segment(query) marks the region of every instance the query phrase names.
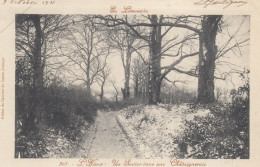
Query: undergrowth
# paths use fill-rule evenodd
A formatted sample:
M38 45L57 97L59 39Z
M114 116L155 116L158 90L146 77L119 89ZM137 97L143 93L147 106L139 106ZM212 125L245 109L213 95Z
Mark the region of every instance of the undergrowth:
M242 79L245 81L245 84L237 89L231 91L232 99L232 103L222 104L214 103L216 104L201 105L192 105L192 109L196 109L197 107L201 107L209 109L212 113L204 117L195 117L193 120L185 122L186 128L184 131L179 137L175 139L175 142L179 144L180 148L180 155L187 158L212 159L222 158L225 159L236 159L234 158L249 159L249 88L249 79L248 77L249 71L245 71L247 72L241 74Z

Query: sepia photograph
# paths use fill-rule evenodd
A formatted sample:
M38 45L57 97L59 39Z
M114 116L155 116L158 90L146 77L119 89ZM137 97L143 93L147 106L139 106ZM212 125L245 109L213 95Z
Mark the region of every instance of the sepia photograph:
M150 159L172 158L181 159L250 159L250 32L250 15L182 15L148 14L124 15L78 14L15 14L15 30L15 121L14 158L92 158L111 159L115 158Z

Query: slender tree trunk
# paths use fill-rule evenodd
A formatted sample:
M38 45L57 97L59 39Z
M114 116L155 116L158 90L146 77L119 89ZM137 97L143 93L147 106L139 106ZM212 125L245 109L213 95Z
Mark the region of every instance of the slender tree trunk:
M104 88L106 79L105 78L101 85L100 98L101 103L102 102L104 97Z
M116 101L116 105L118 102L118 95L115 96Z
M135 82L134 93L134 97L137 98L139 97L139 77L138 73L135 77Z
M100 99L101 103L103 101L104 93L103 88L101 88Z
M91 62L90 61L91 57L92 56L88 55L87 64L86 76L87 74L86 78L87 76L87 84L86 82L87 86L87 92L90 96L91 93L91 89L90 76L90 66Z
M198 89L198 94L197 99L199 103L208 104L206 103L211 103L215 101L214 88L214 80L215 62L217 50L217 48L216 43L215 45L219 21L221 20L222 16L205 16L202 22L202 31L199 38L200 47L199 52L199 68Z
M126 56L125 71L125 79L124 92L125 90L124 94L125 94L124 100L125 100L129 99L130 95L130 72L131 60L131 56L130 47L128 47L127 50Z

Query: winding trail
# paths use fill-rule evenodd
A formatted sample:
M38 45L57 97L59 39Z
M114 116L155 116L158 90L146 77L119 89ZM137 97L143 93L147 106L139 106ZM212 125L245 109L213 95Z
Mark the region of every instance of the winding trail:
M116 112L114 111L109 112L103 111L99 111L95 122L89 129L85 137L80 150L78 152L76 157L97 158L134 158L137 156L136 155L133 150L129 141L118 124L116 120Z

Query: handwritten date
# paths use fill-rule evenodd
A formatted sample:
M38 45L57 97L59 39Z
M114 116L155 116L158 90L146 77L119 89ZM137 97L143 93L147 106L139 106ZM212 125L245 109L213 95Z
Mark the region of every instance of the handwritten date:
M34 0L3 0L2 3L3 4L10 4L25 5L53 5L55 2L55 0L44 0L40 1Z

